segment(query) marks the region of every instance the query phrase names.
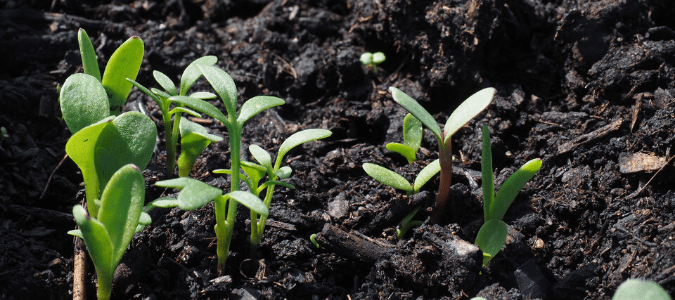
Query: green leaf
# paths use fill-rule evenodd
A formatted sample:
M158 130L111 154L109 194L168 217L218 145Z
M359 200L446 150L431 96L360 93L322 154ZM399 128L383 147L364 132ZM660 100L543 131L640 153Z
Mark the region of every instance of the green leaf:
M535 174L541 167L542 163L541 159L535 159L529 161L519 169L503 183L496 195L489 211L490 213L488 220L496 218L501 220L519 192L523 187Z
M114 269L117 265L113 265L113 258L114 248L107 231L105 227L102 223L88 215L84 208L79 205L73 206L73 216L80 229L81 236L85 244L96 269L98 274L104 275L106 278L98 278L99 281L112 281L112 277Z
M170 111L169 110L169 115L173 115L177 113L186 113L191 115L195 117L201 118L201 114L193 110L183 107L175 107L175 108ZM186 119L182 119L180 120L184 120Z
M497 91L493 88L487 88L475 93L458 106L451 114L446 123L444 131L444 138L443 142L447 143L451 136L488 106L491 102Z
M203 100L186 96L172 96L167 99L170 101L180 103L185 105L195 110L210 116L226 124L228 123L227 117L219 110L215 106L210 103Z
M278 154L276 158L275 169L279 169L284 156L292 149L297 146L301 144L316 140L325 138L331 136L332 132L328 130L322 129L307 129L293 134L284 141L280 147Z
M153 71L153 76L162 88L164 88L166 92L172 96L176 96L177 94L176 88L174 84L168 76L161 72L157 70Z
M155 185L160 187L171 188L181 190L194 181L198 181L197 180L190 178L180 177L182 178L177 178L159 181L156 182Z
M216 198L217 197L222 195L222 190L218 189L200 181L192 179L180 192L177 198L179 203L178 207L183 210L192 210L200 208Z
M506 241L508 230L508 226L500 219L491 219L484 224L479 231L476 239L475 244L479 246L483 253L488 255L484 257L483 266L485 266L491 258L495 257L504 245Z
M416 151L412 148L410 146L398 143L387 143L386 148L391 151L398 153L405 157L409 164L417 160L416 153Z
M254 144L249 146L249 151L259 164L266 168L266 172L272 173L272 168L271 157L269 153L265 150L260 147L260 146Z
M202 73L212 87L221 98L226 108L228 115L236 116L237 99L238 95L236 85L230 76L224 71L216 67L205 65L195 65Z
M481 159L482 181L484 212L484 221L490 220L491 216L490 210L492 209L494 198L494 184L492 163L492 159L489 127L485 126L482 129L482 155Z
M439 160L437 159L422 169L416 178L414 183L413 190L413 194L418 193L425 184L438 173L439 173L441 169Z
M208 65L212 66L216 64L218 60L216 56L204 56L193 61L184 71L181 77L180 88L180 95L187 96L187 92L191 87L199 78L202 74L200 70L195 65Z
M145 194L145 182L139 168L134 165L130 164L121 168L114 173L104 190L101 197L101 206L99 212L98 220L103 224L108 233L113 247L112 266L116 267L127 248L134 234L140 218L143 207Z
M178 204L178 200L172 197L161 197L157 199L148 204L148 206L163 208L171 208L176 207L180 204Z
M99 83L101 82L101 76L97 59L95 51L91 41L89 37L84 29L80 28L78 31L78 41L83 67L85 73L92 76L96 78Z
M395 172L375 164L369 163L364 163L363 168L367 174L379 182L388 186L398 189L406 191L408 194L412 192L413 188L409 182L403 177Z
M279 179L285 179L290 177L292 173L292 169L291 168L287 166L284 166L280 168L275 174Z
M152 219L150 215L146 212L141 212L138 223L142 225L148 225L152 223Z
M408 113L405 117L403 123L403 134L404 144L408 146L414 150L414 153L418 151L420 147L423 135L422 123L416 118L412 114Z
M361 65L367 66L372 64L373 62L373 54L368 52L361 54L359 61L363 64Z
M217 96L215 94L208 92L197 92L190 94L189 98L190 97L204 100L207 99L215 99Z
M83 238L82 235L82 234L81 230L77 229L79 230L69 230L67 233L67 234L81 238Z
M127 81L131 82L133 86L137 87L140 90L144 93L152 98L157 104L160 108L160 109L164 109L163 107L162 100L156 95L148 89L139 83L134 80L127 78Z
M163 99L167 99L171 97L171 95L170 95L164 91L160 90L156 88L150 88L151 92Z
M434 135L439 142L444 143L444 139L442 139L441 129L439 125L436 121L420 104L409 96L398 89L394 87L390 87L389 89L392 94L393 99L407 110L427 127Z
M186 177L192 169L197 158L211 142L218 142L224 140L221 136L210 134L207 131L204 127L185 118L181 120L179 126L181 138L181 147L182 153L177 163L179 167L179 177Z
M419 209L419 207L416 208L405 216L402 220L401 223L402 227L403 227L411 221L414 216L415 216Z
M277 97L269 96L257 96L250 99L244 103L240 109L239 114L237 121L240 127L248 120L252 117L265 110L269 108L285 104L284 100Z
M260 215L264 216L268 216L268 209L262 201L256 196L249 192L241 191L234 191L225 195L228 197L247 207L252 211Z
M251 190L257 189L259 182L266 173L267 169L263 166L250 162L246 161L242 161L240 166L248 177L251 182L254 186L248 185Z
M75 134L83 128L99 121L110 115L110 107L108 98L105 90L99 81L94 77L87 74L77 73L69 76L61 89L60 98L60 105L63 117L71 133Z
M295 189L295 186L286 182L274 180L275 181L268 181L264 183L260 186L259 191L261 191L265 188L270 186L274 186L278 185L291 189Z
M105 69L102 80L102 84L110 97L110 109L116 115L120 113L131 90L132 84L125 79L128 78L135 80L139 71L143 59L144 47L142 40L139 37L135 36L130 38L125 42L112 54Z
M653 281L649 281L638 279L630 279L620 284L611 300L633 300L638 299L661 300L670 300L672 299L664 289L657 283Z
M377 52L373 54L372 58L372 62L375 64L379 64L385 61L386 57L382 52Z

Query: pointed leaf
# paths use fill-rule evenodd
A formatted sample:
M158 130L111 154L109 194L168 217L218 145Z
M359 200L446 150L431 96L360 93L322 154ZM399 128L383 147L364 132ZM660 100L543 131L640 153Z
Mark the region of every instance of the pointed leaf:
M195 117L200 118L201 118L201 114L193 110L183 107L175 107L175 108L170 111L169 110L169 115L173 115L177 113L186 113ZM186 119L182 119L180 120L184 120Z
M481 159L482 181L484 212L484 223L490 219L490 211L492 208L494 200L494 184L492 163L492 159L490 139L490 133L488 127L484 126L482 129L482 155Z
M227 194L226 195L230 198L247 207L252 211L260 215L264 216L268 216L268 209L262 201L256 196L249 192L241 191L234 191Z
M96 270L109 275L110 279L112 279L112 273L115 271L112 263L113 255L113 245L109 237L106 229L102 223L88 215L84 208L79 205L73 206L73 216L80 229L81 236L86 246L90 256L95 266Z
M210 103L203 100L186 96L172 96L167 100L174 102L180 103L185 105L199 112L203 113L212 117L226 124L228 123L227 117L219 110L215 106Z
M276 160L275 169L278 169L280 166L284 156L292 149L297 146L301 144L316 140L325 138L331 136L332 134L331 130L319 129L307 129L293 134L284 141L280 147Z
M63 117L70 131L74 134L83 128L99 121L110 115L110 107L107 95L105 90L99 81L94 77L87 74L77 73L69 76L61 89L60 98L60 105Z
M180 88L180 95L187 95L187 92L191 87L202 75L201 70L197 69L196 65L207 65L212 66L216 64L218 59L214 56L204 56L193 61L184 71L181 77Z
M95 51L91 41L89 37L84 29L80 28L78 31L78 40L83 67L85 73L92 76L97 79L100 84L101 81L101 77L98 63Z
M168 188L172 188L176 189L181 190L191 183L197 180L190 178L173 178L175 179L171 179L159 181L158 180L155 184L156 186Z
M167 92L172 96L178 95L177 94L176 87L169 77L163 73L157 70L153 71L153 76L160 86Z
M504 245L506 241L509 226L500 219L491 219L484 224L479 231L475 242L480 248L485 255L484 256L483 266L485 266L489 260L495 256L501 249Z
M127 81L131 82L133 86L137 87L140 90L144 93L152 98L157 104L160 108L161 109L163 109L162 100L156 95L148 89L139 83L131 79L127 78Z
M416 178L414 184L413 188L413 193L418 193L425 184L432 178L439 173L441 169L439 160L437 159L422 169Z
M236 85L230 76L224 71L216 67L205 65L199 65L195 65L202 73L212 87L221 98L226 108L228 115L236 116L237 99L238 95Z
M249 151L259 164L266 168L266 171L271 172L272 170L271 156L270 155L267 151L261 148L260 146L254 144L249 146Z
M405 216L402 220L401 223L401 227L404 227L409 223L419 210L419 207L416 208Z
M128 78L135 80L139 71L143 59L144 47L142 40L139 37L135 36L130 38L125 42L112 54L105 69L102 80L102 84L110 97L110 109L116 115L120 113L131 90L132 84L125 79Z
M163 99L167 99L171 97L171 95L170 95L164 91L161 90L156 88L150 88L151 92Z
M389 89L392 94L393 99L407 110L427 127L433 133L437 140L443 143L440 126L432 116L416 101L409 96L398 89L394 87L390 87Z
M444 143L447 143L451 136L472 119L486 108L491 102L497 91L493 88L487 88L473 94L456 108L447 120L444 131Z
M495 197L491 208L490 209L490 214L489 219L497 218L501 220L519 192L524 186L535 174L541 167L542 163L541 159L534 159L529 161L519 169L503 183Z
M67 234L81 238L83 238L82 235L82 234L81 230L77 229L79 230L69 230L67 233Z
M252 117L265 110L269 108L285 104L285 101L277 97L269 96L257 96L250 99L244 103L240 109L238 118L237 122L241 127L248 120Z
M177 207L178 205L178 200L172 197L161 197L157 199L148 204L148 206L163 208L170 208Z
M408 146L416 153L420 149L421 141L423 136L423 132L422 123L410 113L405 116L403 123L403 134L404 144Z
M145 182L139 168L134 165L130 164L121 168L115 172L106 186L101 196L101 205L98 219L104 226L108 232L113 248L113 255L111 263L116 267L127 248L135 232L143 208L145 193Z
M257 191L259 193L263 191L264 189L269 187L278 185L291 189L295 189L295 186L286 182L274 180L275 181L267 181L260 186Z
M206 99L215 99L217 96L215 94L208 92L196 92L189 95L189 97L205 100Z
M387 143L386 148L391 151L398 153L405 157L409 164L417 160L416 153L416 151L412 148L410 146L398 143Z
M398 189L403 190L409 193L413 191L413 188L409 182L403 177L395 172L375 164L369 163L364 163L363 168L367 174L379 182L388 186Z

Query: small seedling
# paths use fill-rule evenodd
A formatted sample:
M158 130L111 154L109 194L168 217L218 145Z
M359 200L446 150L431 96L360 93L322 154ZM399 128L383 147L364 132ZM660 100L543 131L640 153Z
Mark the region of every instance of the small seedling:
M254 195L259 196L264 189L267 189L264 199L265 206L269 209L273 195L275 186L280 185L289 188L294 188L294 186L279 180L289 178L293 170L287 166L281 166L284 156L292 149L302 144L328 137L332 134L331 131L322 129L309 129L295 133L286 139L279 148L274 165L272 165L272 159L269 153L257 145L252 145L248 148L252 155L259 164L242 161L242 168L245 173L240 175ZM251 236L250 240L251 246L250 251L251 255L255 255L258 246L261 240L267 221L267 216L259 216L253 211L251 211ZM232 174L232 171L228 169L214 170L213 173ZM260 185L260 180L267 174L267 181Z
M310 240L314 246L318 249L325 249L324 247L320 246L316 239L317 234L315 233L310 235Z
M139 168L134 165L126 165L115 172L102 193L98 217L91 216L82 206L76 205L73 209L73 215L80 230L70 230L69 234L82 238L87 248L95 267L98 281L97 296L99 300L105 300L110 299L114 272L135 233L141 217L144 202L145 190L145 182Z
M4 140L9 137L9 136L5 127L3 126L4 127L0 127L0 146Z
M417 159L416 155L420 147L423 133L422 123L416 118L412 114L408 113L405 117L403 123L403 138L404 142L403 144L397 143L387 143L386 148L391 151L398 153L404 156L409 163L415 162Z
M419 208L420 207L416 208L405 217L404 218L401 222L400 227L396 230L397 234L397 239L398 237L400 239L404 237L408 230L412 229L411 228L419 226L423 224L423 221L412 221L412 218L415 216L419 209Z
M414 184L412 184L403 177L395 172L388 169L372 163L364 163L363 168L367 174L382 184L405 191L408 196L419 192L423 186L441 170L439 160L437 159L422 169L415 179Z
M452 153L451 138L457 131L487 107L491 102L496 92L495 88L487 88L475 93L458 106L456 110L451 114L447 121L443 132L434 118L418 103L410 97L395 87L390 87L393 99L407 110L428 128L433 133L437 140L439 145L440 177L440 184L435 207L432 213L431 221L435 223L441 220L450 191L452 172Z
M479 231L475 243L484 253L483 267L499 252L506 242L508 227L502 220L506 212L519 192L524 186L536 173L541 168L542 162L540 159L534 159L529 161L508 178L503 184L495 196L494 189L490 135L488 127L484 126L482 130L482 156L481 160L482 174L482 184L484 208L484 224Z
M648 281L637 279L629 279L621 284L612 298L612 300L670 300L672 299L664 289L657 283L653 281Z
M201 71L195 66L200 65L207 65L212 66L216 64L217 60L216 56L204 56L192 62L184 71L181 77L179 92L169 77L163 73L158 71L153 71L153 75L155 79L164 91L155 88L149 89L130 78L126 78L131 83L154 100L160 109L163 119L165 134L167 157L167 173L172 174L174 170L176 162L176 150L181 120L182 113L186 113L196 117L202 117L199 113L178 103L171 110L171 103L176 102L168 99L173 96L186 96L188 91L202 75ZM214 94L206 92L198 92L190 95L191 98L202 100L216 98ZM192 170L192 165L183 164L184 168L189 167L189 169L181 169L181 165L179 165L179 176L186 176ZM182 151L188 150L195 158L205 149L202 149L194 155L196 149L186 149L181 147ZM190 126L190 128L203 127L197 124ZM171 119L172 115L174 118L172 125ZM200 133L205 130L199 129Z
M377 67L377 65L385 61L386 59L385 55L381 52L372 53L368 52L362 54L360 58L360 62L366 67L370 66L372 67L374 72L376 73L378 72Z

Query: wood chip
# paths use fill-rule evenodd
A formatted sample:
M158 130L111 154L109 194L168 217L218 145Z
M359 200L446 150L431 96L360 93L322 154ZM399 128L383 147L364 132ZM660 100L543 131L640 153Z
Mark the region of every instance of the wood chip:
M566 153L581 145L585 144L594 140L601 138L614 131L618 130L623 122L623 119L618 119L611 123L590 133L579 136L571 141L561 144L558 148L558 155Z
M655 171L659 169L666 164L668 158L664 157L659 157L652 153L643 153L638 153L631 154L627 153L621 153L619 156L619 161L620 173L625 174L635 173L640 172L651 172Z

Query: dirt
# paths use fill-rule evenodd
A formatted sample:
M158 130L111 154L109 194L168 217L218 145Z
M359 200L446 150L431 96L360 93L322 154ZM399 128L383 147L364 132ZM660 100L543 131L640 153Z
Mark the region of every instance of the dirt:
M70 74L82 71L76 36L78 27L88 30L102 66L115 48L130 36L139 35L145 43L145 56L137 82L155 87L152 70L160 70L175 80L192 60L205 55L217 55L219 66L234 78L242 101L258 95L275 95L288 102L251 119L243 131L242 149L253 143L275 153L284 138L301 129L324 128L334 132L330 138L301 147L288 155L285 163L293 168L293 190L278 187L270 209L270 220L255 258L248 255L249 213L241 207L225 273L217 274L213 205L189 212L165 209L152 211L153 223L134 238L114 281L114 299L468 299L477 295L490 299L610 299L619 284L632 277L656 281L671 294L675 293L673 242L675 199L672 153L675 106L675 7L667 0L629 1L542 1L520 0L465 1L213 0L189 1L56 1L8 0L0 3L0 123L10 135L0 143L0 299L66 299L72 297L73 266L72 207L84 199L83 181L76 165L65 157L64 146L70 134L62 120L56 90ZM396 170L410 180L437 156L435 137L426 130L418 162L411 164L385 148L385 143L402 141L401 126L405 111L392 100L388 87L396 86L418 101L442 124L461 101L485 86L499 90L492 104L452 138L455 167L450 203L440 224L425 223L400 240L395 237L397 224L412 208L421 207L416 219L425 221L433 208L438 177L425 186L422 193L410 198L369 178L360 166L368 161ZM507 244L485 269L473 241L483 221L480 173L480 128L485 124L491 129L496 187L526 161L541 157L544 166L516 198L504 219L510 228ZM159 127L159 148L145 172L147 201L176 192L153 186L156 181L177 176L166 172L161 115L154 101L134 89L124 110L144 108ZM228 167L228 143L215 143L201 156L191 176L223 189L230 187L227 179L209 171ZM376 73L357 61L364 51L383 51L387 58ZM94 269L89 263L89 299L95 299ZM228 137L224 126L206 120L211 131ZM322 248L316 248L308 238L315 232ZM211 90L203 78L193 89Z

